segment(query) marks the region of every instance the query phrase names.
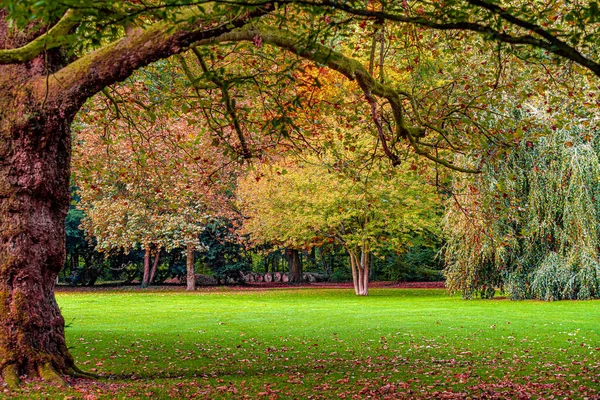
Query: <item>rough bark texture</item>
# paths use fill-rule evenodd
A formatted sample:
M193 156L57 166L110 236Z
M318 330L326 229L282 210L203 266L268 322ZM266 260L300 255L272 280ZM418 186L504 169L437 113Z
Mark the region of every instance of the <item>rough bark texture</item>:
M186 263L187 277L187 282L186 291L193 291L196 289L194 261L194 248L192 244L188 244L187 247Z
M60 67L62 60L58 52L51 52L44 58L38 58L27 64L0 66L0 370L7 384L18 382L18 375L43 376L50 380L60 379L55 372L66 373L74 368L73 360L67 349L64 337L64 322L54 296L56 278L65 261L65 219L70 203L69 183L71 138L70 127L76 108L68 109L54 93L42 94L32 82ZM9 32L0 9L0 48L9 47L27 39L27 33L17 35Z
M302 269L302 265L299 253L299 251L295 249L288 249L288 258L290 270L289 283L296 284L302 283L302 276L303 278Z

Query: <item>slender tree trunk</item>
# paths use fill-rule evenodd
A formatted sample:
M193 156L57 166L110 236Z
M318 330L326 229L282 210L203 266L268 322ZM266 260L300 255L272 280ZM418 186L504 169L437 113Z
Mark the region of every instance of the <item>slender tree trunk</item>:
M373 279L375 272L375 267L374 269L375 262L373 254L369 252L368 260L369 268L369 280L373 280Z
M195 279L194 256L194 246L188 242L187 247L186 267L187 271L187 284L186 291L194 291L196 288Z
M357 250L348 250L350 257L354 289L356 295L364 296L368 296L369 274L369 261L370 253L367 246L365 246L360 249L360 256Z
M150 285L153 283L154 279L160 259L161 249L160 247L157 247L157 250L150 274L148 285Z
M350 262L353 281L354 290L356 295L360 295L359 279L359 275L358 260L357 256L355 252L351 250L347 250L350 256Z
M75 248L72 255L71 256L71 271L76 271L74 270L78 269L79 263L79 252L76 246Z
M288 256L290 275L289 283L294 284L298 284L302 282L302 263L300 258L299 251L295 249L287 249Z
M144 288L148 287L150 283L150 279L151 259L151 249L149 245L145 248L144 261L143 274L141 287Z
M361 266L362 274L361 291L360 295L364 295L364 296L368 295L369 278L370 264L370 252L367 246L364 246L361 250Z

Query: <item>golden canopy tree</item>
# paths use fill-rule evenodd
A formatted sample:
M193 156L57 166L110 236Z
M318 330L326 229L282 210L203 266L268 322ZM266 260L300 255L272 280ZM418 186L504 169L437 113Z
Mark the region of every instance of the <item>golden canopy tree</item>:
M428 184L425 178L408 163L393 170L379 158L369 158L373 143L361 141L339 151L323 153L320 158L309 156L299 160L282 160L271 166L261 165L238 183L238 195L241 209L244 215L243 232L249 234L251 242L258 244L268 243L298 249L309 249L327 242L334 242L342 245L349 255L355 293L368 296L370 256L384 249L392 249L401 254L418 233L426 231L435 232L439 230L439 200L434 186Z

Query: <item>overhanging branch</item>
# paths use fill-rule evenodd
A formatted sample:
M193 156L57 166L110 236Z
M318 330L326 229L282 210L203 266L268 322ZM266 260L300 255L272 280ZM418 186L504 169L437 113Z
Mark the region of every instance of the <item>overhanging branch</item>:
M420 16L412 16L385 11L357 8L350 2L335 0L280 0L279 3L329 7L340 10L352 15L411 24L427 28L439 30L459 30L475 32L486 35L495 40L510 44L527 45L545 50L551 53L575 62L592 72L600 78L600 63L593 60L583 54L577 49L543 27L525 20L504 10L496 5L484 0L465 0L471 5L487 11L520 28L531 32L538 36L527 34L520 35L506 33L483 23L464 21L442 21ZM237 4L243 4L239 0L219 0L220 3Z
M315 43L307 44L301 39L286 31L268 26L255 24L246 26L218 36L199 41L196 45L208 45L226 42L253 41L256 37L260 37L263 43L268 44L284 49L301 57L326 66L342 74L351 80L356 80L363 92L383 98L389 102L392 109L396 126L396 136L406 138L416 153L447 167L461 172L476 173L480 170L460 167L454 165L449 161L430 154L419 145L416 138L423 136L425 128L407 126L403 118L402 97L410 97L408 92L396 89L375 79L361 63L321 44ZM399 159L388 149L385 154L391 157L392 163L397 164Z
M231 15L227 21L221 16L219 25L209 17L211 13L199 11L198 7L190 7L182 9L178 16L178 22L162 21L140 30L88 54L58 71L50 77L50 92L55 94L54 101L59 102L69 101L75 111L88 98L101 91L104 87L123 80L130 76L134 71L155 61L180 53L198 41L219 36L245 24L253 19L270 13L273 8L270 3L258 8L253 8L243 14Z

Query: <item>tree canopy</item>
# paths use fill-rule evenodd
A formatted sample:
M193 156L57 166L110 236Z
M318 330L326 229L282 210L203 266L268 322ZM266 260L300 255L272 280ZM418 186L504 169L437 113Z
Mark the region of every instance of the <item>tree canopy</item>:
M408 166L391 169L378 159L360 158L368 153L368 145L358 142L351 149L339 152L334 156L326 152L321 158L311 157L296 161L282 160L274 165L260 167L239 182L238 191L244 217L244 232L250 235L252 241L258 244L266 243L305 250L328 243L339 243L348 252L356 295L367 295L371 254L377 254L389 249L399 253L405 251L418 232L437 230L437 206L435 188L415 171L411 171ZM359 150L360 145L367 147Z

